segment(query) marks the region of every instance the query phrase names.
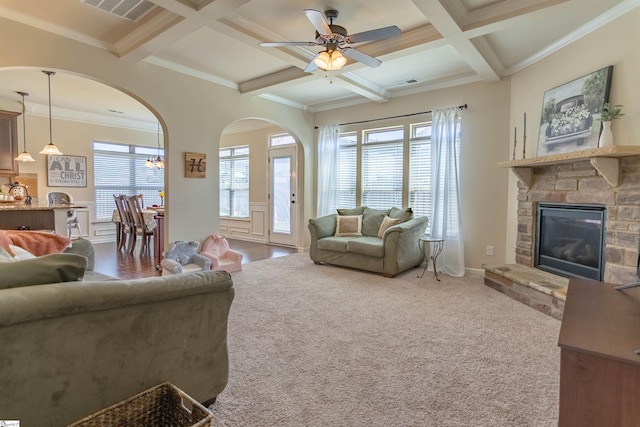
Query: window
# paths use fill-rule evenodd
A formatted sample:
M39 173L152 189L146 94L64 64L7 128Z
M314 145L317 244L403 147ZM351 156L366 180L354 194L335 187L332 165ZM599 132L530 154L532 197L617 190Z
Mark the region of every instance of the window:
M352 132L340 135L338 160L339 164L338 183L338 208L353 208L357 206L357 132Z
M401 207L403 192L403 127L389 128L364 131L362 158L363 175L362 180L362 204L368 207L376 209L384 209L392 206Z
M411 126L409 165L409 206L411 206L415 216L425 216L430 217L431 203L431 125L427 123L415 124Z
M248 218L249 214L249 146L228 148L219 150L219 177L220 205L220 217Z
M415 216L432 216L431 198L433 189L431 172L432 160L431 142L432 126L429 121L407 125L340 133L339 170L339 207L349 208L362 205L377 209L386 209L390 207L403 207L405 203L412 208ZM459 163L460 154L460 137L458 128L455 152ZM358 141L358 132L362 132L362 141ZM358 159L359 148L362 153Z
M158 155L158 149L154 148L130 145L101 142L94 142L94 183L96 220L110 221L115 207L113 194L120 194L131 195L142 194L145 206L162 203L158 192L164 188L164 170L146 168L144 164L149 154ZM164 150L160 149L160 155L164 157Z
M269 137L269 146L272 147L295 144L295 139L291 135L287 133L288 134L283 134L273 135Z

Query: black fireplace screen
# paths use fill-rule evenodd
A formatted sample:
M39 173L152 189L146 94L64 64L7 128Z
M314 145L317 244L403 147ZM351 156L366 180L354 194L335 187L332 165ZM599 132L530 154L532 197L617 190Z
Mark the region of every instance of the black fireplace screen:
M588 205L539 204L537 216L535 266L540 269L568 277L583 277L602 281L604 266L604 238L605 206Z

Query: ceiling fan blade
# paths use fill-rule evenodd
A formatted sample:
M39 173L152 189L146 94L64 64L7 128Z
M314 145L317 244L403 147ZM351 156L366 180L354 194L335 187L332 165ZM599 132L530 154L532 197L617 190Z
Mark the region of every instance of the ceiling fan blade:
M322 35L329 36L333 33L326 20L323 13L317 10L311 9L303 9L307 17L318 32L318 33Z
M314 61L315 59L315 57L313 58L304 70L304 72L311 73L317 70L318 68ZM316 56L317 58L317 55Z
M318 44L315 42L308 41L310 42L263 42L259 43L259 46L264 47L271 47L292 46L315 46Z
M380 40L389 38L394 37L400 35L401 31L398 26L390 26L367 31L354 34L347 36L348 43L359 43L367 41Z
M376 58L350 47L347 47L341 50L342 54L347 57L362 63L370 67L374 68L379 66L383 62Z

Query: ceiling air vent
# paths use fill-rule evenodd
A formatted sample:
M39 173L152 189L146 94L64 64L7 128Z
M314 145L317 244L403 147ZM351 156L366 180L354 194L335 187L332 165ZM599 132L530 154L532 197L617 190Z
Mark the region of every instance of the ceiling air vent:
M419 82L420 81L414 78L412 79L410 79L401 81L397 81L393 83L395 86L400 87L409 85L414 84Z
M149 1L145 0L80 0L81 2L122 18L132 21L137 21L149 12L155 5Z

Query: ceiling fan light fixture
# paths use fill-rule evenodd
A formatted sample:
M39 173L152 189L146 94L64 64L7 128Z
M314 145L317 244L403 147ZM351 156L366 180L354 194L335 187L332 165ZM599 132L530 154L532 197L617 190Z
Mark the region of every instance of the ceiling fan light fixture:
M334 70L342 68L346 63L347 62L346 58L342 55L342 53L338 51L333 51L331 57L331 67L330 69Z
M314 60L315 63L318 67L319 68L323 70L327 70L330 64L330 57L328 53L329 52L324 51L319 54L318 54Z
M346 59L337 49L332 51L324 51L317 55L314 61L318 68L325 71L338 70L342 68L346 63Z

